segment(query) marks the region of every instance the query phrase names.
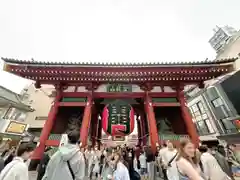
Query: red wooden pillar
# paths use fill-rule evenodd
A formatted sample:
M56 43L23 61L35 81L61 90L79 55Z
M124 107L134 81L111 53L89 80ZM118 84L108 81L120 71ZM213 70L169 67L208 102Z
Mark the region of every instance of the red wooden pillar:
M149 126L148 125L149 129L149 132L151 144L152 151L155 153L156 151L157 144L159 144L159 139L158 134L156 121L155 116L154 110L152 104L151 98L148 96L148 92L146 93L145 104L145 109L147 116L147 118Z
M188 133L191 138L192 141L195 145L197 148L199 145L199 137L194 124L188 108L186 102L184 95L184 92L180 89L178 92L178 98L180 105L183 119L184 119L187 129Z
M142 132L141 134L142 136L141 135L142 143L144 146L145 146L147 142L147 139L145 127L146 126L145 122L145 118L143 113L140 113L140 124Z
M87 101L87 103L85 107L84 112L81 128L80 133L80 140L81 142L83 147L85 147L87 145L88 141L88 135L91 121L91 117L92 103L93 103L92 100L92 96L88 96Z
M50 134L55 121L58 110L60 98L61 98L61 92L57 91L57 95L56 95L54 103L51 108L48 115L48 119L47 119L41 132L39 143L40 143L36 149L35 150L31 158L34 159L41 159L43 154L45 150L45 142L47 141Z
M101 143L102 139L101 141L102 135L102 119L98 119L97 133L98 144L99 148L101 145Z
M92 139L92 146L95 146L96 144L97 138L98 140L97 133L98 124L99 122L98 117L98 113L96 112L94 112L93 117L91 123L92 130L90 131L92 131L91 135Z
M142 135L143 137L142 133L142 129L140 120L140 116L138 114L136 118L137 123L138 133L138 145L141 145L142 143Z

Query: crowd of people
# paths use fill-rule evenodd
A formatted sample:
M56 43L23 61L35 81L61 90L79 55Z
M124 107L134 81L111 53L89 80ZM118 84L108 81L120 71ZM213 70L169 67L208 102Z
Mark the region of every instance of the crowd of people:
M239 175L240 160L239 153L236 149L236 145L231 145L225 150L223 146L213 147L210 148L204 145L196 148L192 142L186 139L181 141L179 145L175 148L171 141L167 141L162 147L158 147L157 152L152 152L151 147L145 147L137 146L133 148L125 145L114 147L94 146L96 147L83 147L79 141L79 131L73 131L68 134L68 143L61 146L55 151L48 147L43 156L37 169L38 173L37 180L77 180L92 179L115 180L137 180L141 179L152 180L160 179L169 180L230 180ZM31 157L34 147L32 143L21 143L18 148L2 154L2 158L0 162L1 171L0 176L0 180L29 180L27 160ZM9 155L6 162L5 154ZM10 154L12 156L9 161Z

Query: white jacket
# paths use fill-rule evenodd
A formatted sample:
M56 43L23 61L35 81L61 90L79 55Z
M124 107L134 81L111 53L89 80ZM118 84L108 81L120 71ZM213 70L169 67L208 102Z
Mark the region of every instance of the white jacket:
M85 175L85 162L83 154L81 153L79 148L77 145L67 144L67 145L60 147L58 151L52 156L47 166L45 174L42 180L72 180L73 178L71 174L70 170L68 166L67 161L69 161L71 167L75 177L75 180L83 180Z
M9 163L1 172L0 176L0 180L29 180L28 172L28 168L27 164L25 164L23 159L20 157L15 157L12 162Z

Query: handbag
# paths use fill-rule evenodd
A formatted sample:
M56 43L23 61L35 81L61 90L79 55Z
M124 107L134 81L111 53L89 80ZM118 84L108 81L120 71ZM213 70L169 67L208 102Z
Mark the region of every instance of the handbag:
M75 176L69 161L67 161L67 164L70 172L73 179L74 180L75 180Z

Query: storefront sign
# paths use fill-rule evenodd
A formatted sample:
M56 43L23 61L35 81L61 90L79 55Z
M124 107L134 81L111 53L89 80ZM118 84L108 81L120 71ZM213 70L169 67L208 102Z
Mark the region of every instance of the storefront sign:
M27 126L27 124L19 123L20 122L11 121L8 126L5 132L7 133L11 133L22 134L24 133Z

